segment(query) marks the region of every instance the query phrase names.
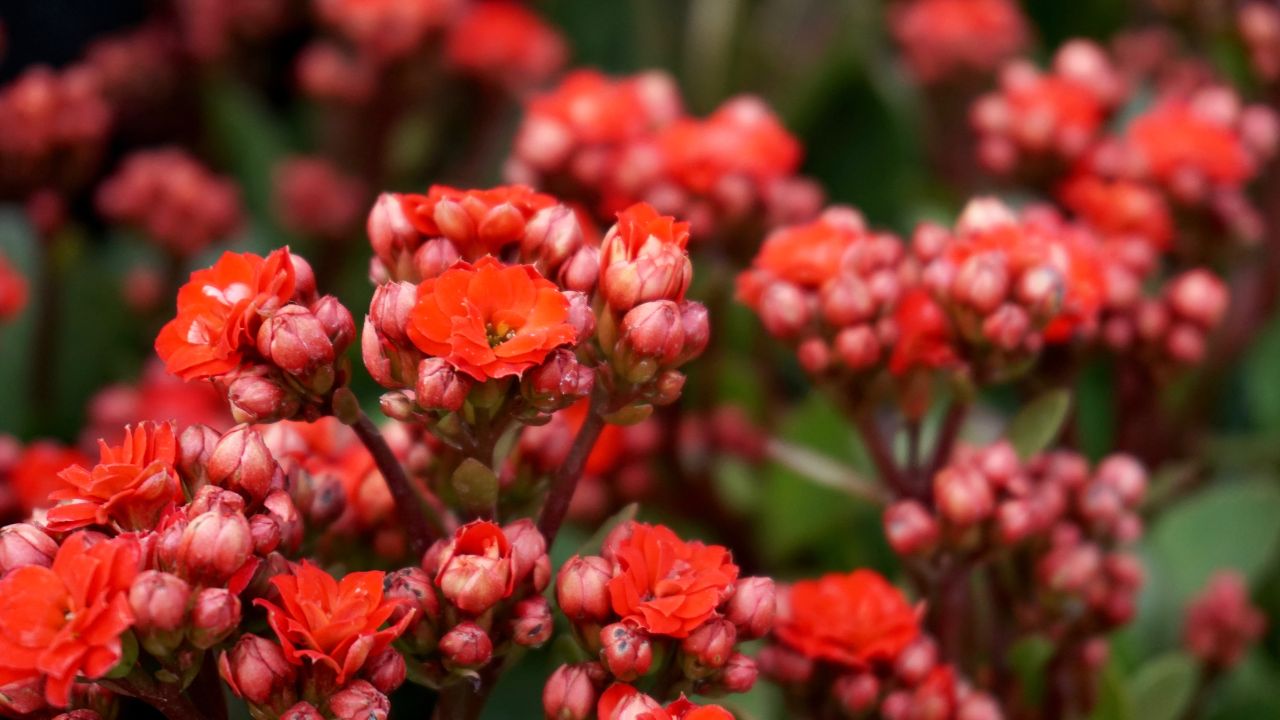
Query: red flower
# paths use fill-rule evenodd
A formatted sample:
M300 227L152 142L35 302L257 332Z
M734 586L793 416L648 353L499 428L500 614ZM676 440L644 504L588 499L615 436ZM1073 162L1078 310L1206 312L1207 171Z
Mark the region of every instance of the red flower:
M1256 169L1249 153L1239 136L1232 127L1196 111L1191 104L1183 100L1169 100L1155 106L1133 121L1128 132L1128 138L1152 177L1165 184L1174 184L1181 174L1190 172L1216 185L1239 186L1254 175Z
M651 97L645 84L653 78L644 75L616 80L594 70L576 70L566 76L559 86L550 92L529 102L528 115L536 124L556 126L554 132L558 138L562 134L569 135L562 141L589 144L620 143L638 136L679 112L679 107L668 107L670 102L658 103L660 107L650 106ZM522 133L530 131L527 124Z
M899 338L893 349L889 364L890 372L901 376L914 368L937 368L955 364L957 358L952 342L952 333L949 321L944 311L924 288L914 288L904 293L895 310L894 319L898 327Z
M689 239L689 223L676 221L673 217L662 215L645 202L630 206L617 214L617 222L606 235L601 244L599 288L606 301L616 310L624 312L641 303L657 300L682 301L692 277L692 266L686 250Z
M791 175L797 168L801 155L800 145L763 102L756 98L740 97L729 101L704 120L685 118L672 123L659 134L657 143L668 173L676 183L698 194L710 194L726 177L737 176L761 185L771 180Z
M797 582L791 586L774 632L783 643L810 658L835 662L843 665L861 667L876 661L891 661L919 635L918 612L907 601L900 591L874 571L858 570L848 574L832 573L817 579Z
M537 84L551 77L565 62L567 51L563 40L557 31L523 5L515 2L498 1L474 4L451 29L446 50L451 63L464 70L488 76L501 83L515 87Z
M576 342L577 330L568 322L569 301L552 282L544 278L530 265L505 265L490 256L473 265L461 263L437 277L426 280L418 286L416 304L410 314L406 332L412 343L426 354L443 358L460 371L481 382L488 379L522 375L525 371L541 363L553 349Z
M174 466L176 458L176 440L172 423L149 423L127 428L122 445L112 447L99 440L100 460L91 470L79 465L69 467L58 474L70 487L52 493L51 498L65 502L49 510L46 521L51 530L61 532L95 524L112 525L124 530L146 530L154 527L167 507L182 499L182 492Z
M1140 238L1157 250L1167 249L1172 241L1173 233L1172 219L1165 197L1152 187L1140 182L1121 179L1106 179L1095 174L1081 173L1065 181L1058 189L1058 196L1063 205L1106 238Z
M612 549L616 573L607 586L613 609L622 619L632 621L649 633L683 639L717 613L715 609L726 600L739 571L726 547L683 541L669 528L638 523L630 523L630 536L623 539Z
M844 215L825 214L813 222L781 228L768 235L752 262L752 267L740 275L737 282L738 297L748 306L756 308L766 286L776 280L782 280L803 288L816 290L839 273L846 250L866 235L856 222L843 222L833 220Z
M178 291L177 316L163 327L154 346L169 372L187 380L210 378L225 374L238 368L246 349L256 347L256 336L264 316L286 304L295 292L294 269L288 249L279 249L264 258L248 253L239 254L227 252L210 268L194 272L188 283Z
M394 626L382 628L400 604L383 598L383 572L374 571L350 573L338 581L316 566L305 561L294 569L294 574L274 576L272 583L280 593L283 608L263 599L254 602L267 610L268 622L280 640L286 659L294 665L303 665L305 660L329 669L336 675L335 684L341 686L354 677L371 657L375 657L392 643L415 618L415 613L407 612Z
M53 504L51 494L63 488L65 484L59 476L61 471L71 466L90 462L81 452L52 441L43 440L34 442L24 449L11 473L10 483L26 513L35 509L48 507Z
M733 720L733 715L722 707L717 705L698 706L683 696L665 707L661 707L655 699L642 693L633 686L623 683L613 683L598 699L596 716L601 720L621 720L625 718L636 720Z
M896 4L890 18L893 34L901 45L914 72L925 82L935 81L958 70L989 71L1004 59L1017 53L1027 40L1026 24L1015 2L1008 0L914 0Z
M510 542L500 526L488 521L474 521L458 529L450 543L442 550L435 582L447 599L461 610L476 615L482 613L513 592L515 578L512 566L512 550Z
M0 255L0 320L7 320L16 316L26 305L28 293L28 286L26 280L5 256Z
M132 538L119 538L92 543L90 536L79 532L64 541L50 568L27 566L16 569L0 580L0 686L45 676L45 697L52 706L64 707L69 703L71 687L77 676L95 679L110 671L122 658L121 636L134 620L127 597L130 586L139 569L141 550Z
M451 241L465 259L474 260L488 254L497 254L502 248L523 238L527 221L538 211L559 204L552 196L536 192L524 185L511 185L481 190L461 190L441 185L431 187L426 195L407 194L398 196L404 212L419 233L428 238L444 237Z

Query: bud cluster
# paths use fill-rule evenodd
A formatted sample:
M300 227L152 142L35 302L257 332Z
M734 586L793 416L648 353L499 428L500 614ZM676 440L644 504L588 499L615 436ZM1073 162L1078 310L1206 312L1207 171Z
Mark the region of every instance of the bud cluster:
M97 207L102 216L111 222L138 228L147 239L173 255L187 257L197 254L215 242L229 238L241 223L242 212L237 187L230 180L214 175L184 151L176 148L139 151L127 156L115 174L105 180L97 189Z
M902 51L907 66L921 83L932 84L963 78L965 74L991 73L1002 62L1019 52L1027 44L1029 33L1027 23L1016 2L1009 0L906 0L890 5L888 18L891 32Z
M338 242L351 236L358 226L365 204L366 189L358 179L349 176L327 159L317 156L295 156L282 161L275 167L273 175L275 210L285 228L293 233L327 242Z
M466 681L491 663L498 663L514 649L539 647L550 638L554 625L549 603L542 594L550 582L551 568L545 540L530 520L522 519L501 527L490 521L474 521L461 527L449 538L438 541L426 552L421 567L406 568L388 575L385 581L387 597L402 602L401 612L415 611L400 642L414 666L414 679L436 688Z
M21 196L40 188L74 189L84 181L94 169L105 144L113 116L110 106L104 98L96 73L89 66L78 64L57 71L41 65L30 68L0 90L0 194Z
M1250 1L1240 6L1236 18L1238 31L1245 43L1255 73L1264 80L1274 82L1280 77L1280 9L1268 3L1259 1Z
M1023 463L1009 442L1001 441L985 447L960 447L949 464L933 477L929 503L902 499L887 508L883 520L889 543L900 555L929 560L953 553L968 557L1009 556L1022 558L1020 566L1034 569L1032 574L1017 581L1016 621L1054 633L1062 633L1069 624L1086 633L1101 632L1125 623L1132 617L1143 571L1137 557L1122 549L1142 536L1142 522L1137 513L1146 491L1147 473L1137 461L1126 455L1110 455L1092 471L1084 457L1069 451L1046 452Z
M1106 345L1116 353L1133 353L1157 367L1198 365L1205 357L1209 346L1209 337L1220 324L1226 313L1230 299L1227 285L1208 269L1198 268L1181 273L1169 280L1155 298L1140 298L1126 306L1108 307L1103 320L1101 336Z
M516 3L472 2L450 28L445 50L450 66L462 73L513 91L539 86L556 75L564 65L568 54L566 44L559 32L524 5Z
M983 96L973 104L971 121L980 138L977 154L985 167L995 173L1008 174L1016 169L1025 172L1045 165L1054 170L1078 157L1092 145L1110 114L1124 98L1123 82L1104 50L1091 41L1074 40L1060 47L1054 57L1050 71L1044 74L1028 61L1016 59L1001 70L999 90Z
M754 683L757 673L754 661L737 650L739 642L765 636L772 627L775 613L774 583L766 577L740 578L726 548L681 540L666 527L627 522L614 529L604 541L602 556L575 556L562 567L556 579L556 596L580 646L598 662L562 667L549 681L543 694L547 717L588 717L581 710L594 706L597 692L614 682L631 683L646 677L679 678L666 687L665 692L695 692L706 696L748 691Z
M1183 636L1185 648L1204 664L1216 670L1227 670L1239 663L1248 651L1263 635L1267 626L1267 616L1250 601L1248 587L1243 576L1233 571L1222 571L1212 577L1198 596L1194 598L1186 611Z
M591 70L571 73L555 90L529 101L506 172L511 179L541 187L568 188L559 191L583 202L603 219L637 202L649 202L661 211L689 219L700 238L736 227L799 221L812 216L821 201L821 192L814 184L797 176L801 148L762 100L747 96L730 99L704 120L686 116L676 88L670 77L657 72L614 80Z
M312 420L332 413L334 391L345 386L351 371L342 354L355 338L355 324L349 312L335 296L318 294L310 264L285 249L276 250L264 258L249 253L225 253L213 267L193 273L189 282L179 291L177 316L162 328L155 346L168 371L186 380L210 379L227 398L233 417L240 422L266 422L295 418Z

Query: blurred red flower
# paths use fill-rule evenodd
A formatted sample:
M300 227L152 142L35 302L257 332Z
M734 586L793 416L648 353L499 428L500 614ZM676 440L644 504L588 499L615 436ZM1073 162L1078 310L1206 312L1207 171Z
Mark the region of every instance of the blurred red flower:
M789 589L787 602L782 603L775 633L782 642L808 657L861 668L874 661L891 661L919 635L919 612L911 606L901 592L873 570L857 570L848 574L832 573L817 579L796 582Z
M520 2L499 1L474 3L450 29L447 47L448 58L457 68L484 76L514 88L538 84L554 75L564 64L567 54L565 43L558 32Z
M65 487L65 482L58 476L62 470L77 464L84 465L90 462L86 456L77 450L63 446L55 441L41 440L32 443L23 449L11 473L11 484L20 503L28 514L35 509L48 507L53 504L52 493Z
M957 361L950 324L944 311L925 289L917 287L906 292L895 309L894 319L898 327L899 341L894 345L889 364L890 371L898 376L918 367L933 368L947 366Z
M426 195L408 194L399 196L404 212L417 231L427 238L444 237L451 241L465 259L474 260L488 254L497 254L505 246L523 239L527 221L539 210L557 205L558 201L550 195L538 193L523 185L509 185L486 189L461 190L441 185L431 187Z
M64 502L48 510L47 521L48 527L58 533L92 525L115 525L122 530L146 530L154 527L167 507L182 500L182 491L174 466L178 448L172 423L148 423L126 428L123 444L113 447L99 440L100 460L91 470L77 463L58 474L69 486L51 494L51 498Z

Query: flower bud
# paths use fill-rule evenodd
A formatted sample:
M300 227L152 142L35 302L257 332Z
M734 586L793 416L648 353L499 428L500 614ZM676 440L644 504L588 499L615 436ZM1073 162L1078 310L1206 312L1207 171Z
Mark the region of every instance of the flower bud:
M662 365L671 365L679 357L684 346L684 334L679 305L671 301L661 300L637 305L625 314L621 322L621 345L627 353L641 360L651 359Z
M1048 553L1040 562L1039 573L1042 581L1051 590L1058 592L1077 593L1082 591L1097 578L1101 569L1102 559L1098 546L1086 544L1056 548Z
M387 720L391 708L389 699L371 684L363 680L355 680L328 699L329 711L334 715L335 720Z
M907 685L914 686L924 681L937 665L938 657L938 649L935 642L929 637L921 636L905 648L899 654L894 665L895 675Z
M961 699L954 720L1003 720L1004 716L998 704L994 699L987 695L981 693L973 692Z
M557 577L556 590L557 600L562 612L574 623L591 623L600 622L610 616L612 610L607 585L611 577L611 567L606 559L596 556L575 556L563 565Z
M444 358L432 357L423 360L418 366L415 396L417 404L424 409L454 411L461 409L474 383L466 376L458 372Z
M189 494L194 495L207 481L207 463L214 447L219 441L222 435L207 425L192 425L183 430L178 439L177 457L175 465Z
M252 634L245 634L230 651L222 653L219 659L219 672L235 694L253 705L269 705L277 707L289 707L296 699L295 685L296 669L287 661L280 646L275 643Z
M207 469L209 481L217 485L242 494L252 503L260 502L269 492L280 469L274 457L266 445L260 433L247 425L239 425L227 432L214 447L209 457Z
M317 525L325 525L335 520L343 514L346 508L346 494L341 480L335 473L327 472L316 473L298 472L293 477L296 506L305 517L307 522Z
M812 375L818 375L825 371L831 364L831 350L822 339L815 337L806 339L799 344L796 351L798 360L805 371Z
M17 523L0 528L0 577L19 567L32 566L50 567L59 547L56 542L36 526L28 523Z
M202 589L196 596L191 615L190 642L197 648L206 649L218 644L228 637L239 625L241 618L241 603L238 597L226 588L211 588Z
M452 628L440 640L439 649L448 668L464 670L475 670L487 664L491 657L493 650L492 641L483 629L471 622L463 622Z
M534 576L533 588L535 592L541 592L549 581L549 562L547 558L547 548L545 539L530 519L520 519L508 524L501 529L511 545L511 555L513 582L517 585L523 584L527 578ZM546 573L539 582L536 578L540 569Z
M384 340L398 347L408 347L412 345L406 333L410 314L416 304L417 290L414 284L407 282L391 282L377 287L371 300L368 318L376 332Z
M1146 472L1139 460L1129 455L1117 454L1106 457L1099 465L1096 472L1097 481L1114 488L1127 508L1135 508L1141 503L1145 495L1147 484Z
M1225 314L1230 299L1227 287L1216 275L1206 269L1196 269L1181 274L1171 282L1166 291L1170 305L1177 314L1195 323L1202 329L1210 329L1216 327Z
M692 277L692 265L684 250L674 245L663 246L654 253L643 253L631 262L612 260L608 238L602 246L602 265L599 281L601 294L610 307L619 312L624 312L644 303L662 300L675 300L682 299Z
M875 706L879 696L880 684L875 675L869 672L856 672L839 677L834 684L832 691L840 705L847 714L855 716Z
M544 412L553 412L568 406L577 400L590 394L595 380L595 374L592 369L581 364L573 352L562 348L552 352L542 364L532 369L527 375L523 386L526 396L533 407Z
M250 373L241 373L228 383L225 391L233 418L239 423L265 423L291 418L297 413L301 400L297 393L284 387L277 381L260 374Z
M770 284L763 292L759 303L761 320L765 327L772 335L782 338L790 338L796 336L809 323L810 317L809 301L804 292L793 284L781 281Z
M214 485L207 485L200 490L186 507L186 514L189 519L209 512L232 513L242 513L245 508L245 499L237 493Z
M323 329L333 348L335 355L341 355L354 341L356 332L354 320L349 310L335 296L327 295L322 297L312 306L311 311Z
M407 667L403 656L394 647L388 647L368 659L362 670L362 676L368 680L372 686L382 693L389 694L403 684L407 673Z
M875 301L865 283L859 276L849 273L842 273L823 286L820 298L823 318L830 326L839 327L861 323L870 320L875 313L876 307Z
M735 627L739 636L744 639L752 639L766 636L773 627L776 612L776 589L773 579L766 577L748 577L737 580L726 611L726 617Z
M145 571L135 578L128 595L129 604L134 616L134 627L147 651L156 656L168 656L182 641L182 629L185 623L190 587L185 581L171 574L155 571Z
M550 638L554 624L549 603L542 595L535 595L518 602L513 610L512 623L512 640L518 645L529 647L539 647Z
M585 664L563 665L554 671L544 686L542 698L545 717L554 720L587 720L596 710L596 690Z
M569 309L565 321L575 329L577 342L584 342L594 334L596 327L596 317L591 305L590 297L582 292L572 291L562 293L569 302Z
M1015 351L1023 345L1031 329L1031 319L1024 307L1009 303L1000 306L983 320L982 327L983 336L998 348L1007 352Z
M1030 503L1019 499L1000 502L996 510L996 520L998 536L1002 543L1010 545L1020 542L1034 532L1037 526L1036 519Z
M305 308L298 305L287 305L270 316L260 327L257 338L258 351L276 366L293 375L303 377L311 376L320 366L331 364L335 358L334 347L320 321Z
M499 527L487 521L475 521L459 529L452 540L440 553L440 567L436 577L436 584L446 599L462 611L474 615L479 615L510 594L513 588L511 551L510 544Z
M528 222L524 229L524 236L521 242L521 256L526 259L537 260L548 269L557 267L584 244L583 232L576 215L572 209L561 204L539 210Z
M733 653L719 675L718 683L727 693L746 693L752 689L759 674L757 663L751 658L741 653Z
M53 716L53 720L103 720L102 715L95 710L85 709L76 709Z
M1060 272L1050 266L1040 266L1023 273L1018 282L1017 293L1019 301L1028 308L1034 316L1043 320L1055 316L1061 307L1065 292L1064 279Z
M968 305L981 314L990 313L1004 301L1009 285L1009 274L1002 256L998 254L983 254L971 257L960 266L952 283L952 295L959 301Z
M914 500L904 500L895 503L886 509L883 520L885 533L889 543L896 553L903 556L927 553L936 547L939 535L938 522L924 505Z
M420 278L424 280L437 277L457 263L462 258L455 244L446 238L433 238L425 242L413 255L413 264Z
M580 249L568 258L560 270L559 275L560 284L569 290L584 293L590 293L594 291L599 277L599 249L591 246L587 246Z
M682 666L687 677L694 678L706 677L723 666L728 661L737 640L737 634L733 623L723 618L713 618L694 630L680 645L684 661Z
M253 549L252 535L248 522L241 513L212 511L198 515L190 520L182 534L178 549L179 574L199 584L220 586L247 562Z
M879 361L881 354L881 345L874 330L867 324L843 328L836 336L834 342L834 350L844 364L852 370L861 370L873 367Z
M683 348L681 354L681 363L699 356L704 352L710 340L710 326L708 309L702 303L691 301L684 301L680 303L681 322L684 338Z
M618 679L624 682L631 682L647 673L652 663L652 648L648 635L638 627L632 624L623 622L609 625L600 630L599 637L601 644L601 658L609 672Z
M986 478L977 471L965 468L948 467L942 470L935 476L934 483L935 501L940 512L949 521L963 527L978 523L990 516L994 509L994 497L989 483Z
M398 196L390 193L383 193L377 199L367 219L367 230L374 253L389 267L396 267L397 256L415 247L419 240L419 234L406 214Z
M814 661L809 658L781 645L768 645L761 650L757 657L757 662L761 670L769 677L780 683L787 684L803 684L808 682L813 675L815 668Z
M263 508L267 511L267 515L279 529L279 538L278 543L291 553L295 551L301 543L303 531L303 523L291 496L283 490L277 489L269 492L263 503ZM258 534L254 532L255 551L261 555L268 555L272 550L263 551L258 543ZM254 528L251 522L251 533Z
M280 716L279 720L324 720L324 716L317 710L315 706L307 702L303 701L296 704L288 709Z

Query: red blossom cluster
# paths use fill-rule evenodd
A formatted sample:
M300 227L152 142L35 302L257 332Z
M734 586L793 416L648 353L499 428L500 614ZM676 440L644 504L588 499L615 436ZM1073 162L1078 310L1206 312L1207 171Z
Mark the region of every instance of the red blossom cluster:
M75 65L57 71L41 66L30 68L0 91L0 195L19 196L36 188L70 188L79 186L89 177L97 163L111 126L113 113L104 96L97 74L86 65Z
M350 236L358 227L366 206L366 190L359 180L349 176L331 162L321 157L296 156L284 160L275 167L273 176L275 212L286 229L300 236L336 243Z
M660 709L658 701L625 685L649 676L664 678L649 693L659 699L684 691L707 695L748 691L758 675L754 661L734 649L738 642L767 635L776 616L773 580L761 577L741 578L727 548L679 539L669 528L628 521L614 529L604 541L601 556L573 556L561 569L555 582L558 605L572 626L575 639L594 661L561 667L549 680L542 696L547 717L616 719L636 717L636 713ZM635 706L625 713L619 706Z
M578 71L567 76L555 90L529 100L507 167L507 176L581 202L600 218L611 218L614 213L637 202L648 202L663 212L689 219L698 237L711 237L737 228L796 221L813 216L822 200L819 188L797 175L801 154L800 146L763 102L749 95L729 99L704 120L687 116L671 78L654 73L614 79L593 71Z
M843 716L859 717L867 713L893 720L915 718L979 720L997 720L1004 716L989 695L972 689L957 676L955 669L941 660L936 643L918 627L923 607L913 607L899 590L872 570L858 570L848 574L832 573L816 579L796 581L780 590L778 616L771 643L759 655L762 672L782 686L790 701L798 707L820 707L835 704Z
M1217 671L1229 669L1241 661L1249 648L1261 638L1267 627L1267 618L1250 600L1248 587L1242 575L1233 571L1221 571L1213 576L1198 596L1194 598L1186 611L1184 631L1184 644L1189 652L1207 666Z
M890 6L889 19L890 29L902 49L908 66L918 79L925 83L938 83L966 73L987 73L995 70L999 64L1020 51L1027 42L1029 31L1017 3L1007 0L898 0Z
M154 345L167 370L185 380L211 380L226 394L233 416L240 421L259 422L300 417L314 419L330 412L335 389L345 386L350 367L341 355L354 339L355 329L351 313L333 296L318 296L311 267L301 258L282 248L264 258L248 253L224 253L213 267L196 271L178 293L177 316L163 327Z
M215 242L227 239L240 226L242 212L238 190L231 181L214 175L184 151L176 148L137 152L127 157L113 176L106 179L97 189L97 207L102 216L112 222L136 228L151 242L176 256L187 257L200 252Z

